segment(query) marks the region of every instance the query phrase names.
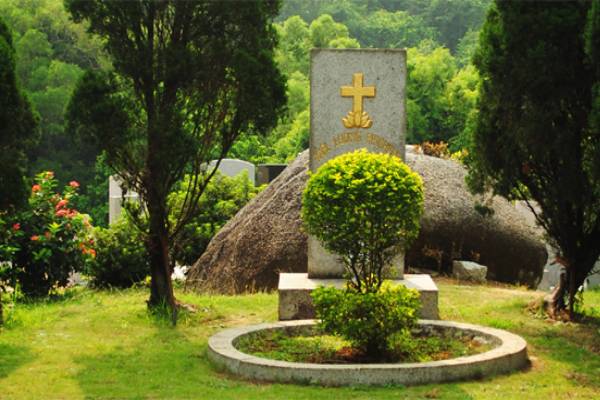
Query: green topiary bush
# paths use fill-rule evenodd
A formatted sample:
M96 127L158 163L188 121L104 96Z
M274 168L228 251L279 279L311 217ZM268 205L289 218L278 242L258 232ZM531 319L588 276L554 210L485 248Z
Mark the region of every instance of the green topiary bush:
M325 248L339 255L345 266L349 277L346 290L319 287L312 294L317 318L321 320L321 327L326 333L343 336L369 357L380 359L390 357L390 337L410 338L410 330L416 322L419 303L419 292L402 286L383 285L382 270L401 249L417 236L419 229L419 221L423 208L423 192L421 178L410 170L399 158L391 155L369 153L364 149L340 156L325 163L309 180L303 196L302 218L307 231L321 241Z
M320 240L326 249L340 256L351 278L349 285L358 292L376 292L382 283L382 271L384 266L389 263L395 254L418 236L419 222L423 207L423 187L421 178L397 157L391 155L370 153L365 150L359 150L335 158L322 165L317 172L310 177L303 195L302 217L306 231Z

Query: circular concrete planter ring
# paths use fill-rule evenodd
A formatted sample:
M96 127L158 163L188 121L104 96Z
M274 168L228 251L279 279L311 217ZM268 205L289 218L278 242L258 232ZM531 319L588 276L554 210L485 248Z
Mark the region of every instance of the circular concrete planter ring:
M328 386L373 385L387 385L392 384L415 385L462 380L476 379L491 375L506 373L524 368L529 364L525 340L514 334L502 330L457 322L433 320L419 320L420 325L433 325L434 328L463 330L481 336L498 344L495 348L480 354L439 361L418 363L358 364L324 364L288 362L266 359L242 353L234 347L238 338L256 331L272 329L286 329L314 325L316 320L297 320L248 326L228 329L214 335L208 340L208 357L216 365L244 378L265 381L323 385Z

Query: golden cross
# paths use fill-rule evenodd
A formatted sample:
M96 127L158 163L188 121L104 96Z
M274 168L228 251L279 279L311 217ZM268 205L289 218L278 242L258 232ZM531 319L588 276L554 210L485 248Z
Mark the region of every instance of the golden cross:
M353 112L359 115L363 114L362 113L362 109L363 97L375 97L375 87L373 86L363 87L363 73L353 73L353 86L341 86L341 97L353 97Z

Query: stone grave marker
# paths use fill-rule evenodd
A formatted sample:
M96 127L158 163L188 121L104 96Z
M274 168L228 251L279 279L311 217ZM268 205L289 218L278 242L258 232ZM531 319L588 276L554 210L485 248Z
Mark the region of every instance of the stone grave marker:
M139 195L135 192L129 190L123 198L120 179L115 175L111 175L109 178L109 225L117 221L121 213L123 201L139 201Z
M311 127L309 168L313 172L330 159L345 153L364 148L372 152L389 153L405 159L406 113L406 51L394 49L314 49L311 53ZM319 285L332 285L343 288L345 270L338 257L325 250L315 238L308 237L308 274L280 273L279 290L279 316L281 320L311 318L314 314L309 292ZM420 291L422 300L421 316L425 318L438 318L437 299L437 288L428 275L404 275L404 254L399 254L384 270L384 277Z
M220 173L229 177L234 177L244 171L247 171L248 177L252 183L252 184L256 185L255 172L255 165L247 161L236 159L223 158L219 165L218 170ZM209 163L209 168L213 169L218 160L214 160Z
M406 52L402 50L336 50L314 49L311 55L311 108L310 171L314 172L327 161L341 154L364 148L373 152L391 153L405 159L406 114L405 105L406 77ZM345 269L333 254L328 253L314 237L308 237L308 273L310 278L341 278ZM384 277L402 279L404 266L404 254L399 254L384 271Z

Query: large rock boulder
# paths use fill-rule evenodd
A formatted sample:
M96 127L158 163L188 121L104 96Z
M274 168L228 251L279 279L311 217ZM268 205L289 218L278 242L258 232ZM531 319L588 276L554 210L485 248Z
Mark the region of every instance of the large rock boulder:
M500 198L493 198L488 205L494 214L485 216L476 211L477 199L468 192L464 179L466 172L463 166L453 161L408 152L407 164L423 177L425 188L425 207L420 235L407 253L406 264L410 267L437 269L451 274L453 260L471 260L488 266L487 278L505 282L523 283L533 288L539 282L547 256L544 244L539 238L539 232L527 218L509 202ZM276 289L279 272L305 272L307 268L307 246L300 219L301 195L308 177L308 151L305 151L275 180L224 226L209 244L205 252L193 266L188 274L187 287L199 290L226 293Z
M420 234L407 253L407 266L434 269L451 274L453 260L470 260L488 266L487 279L511 283L521 283L533 288L540 282L547 256L547 252L539 230L535 225L532 218L524 214L524 209L515 205L500 197L485 200L485 208L481 207L479 198L470 194L465 183L466 169L456 161L408 153L407 162L410 167L422 176L424 182L425 200ZM493 210L491 215L480 211Z

